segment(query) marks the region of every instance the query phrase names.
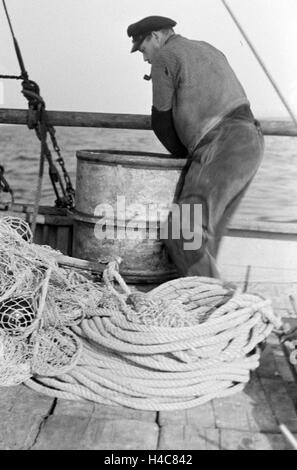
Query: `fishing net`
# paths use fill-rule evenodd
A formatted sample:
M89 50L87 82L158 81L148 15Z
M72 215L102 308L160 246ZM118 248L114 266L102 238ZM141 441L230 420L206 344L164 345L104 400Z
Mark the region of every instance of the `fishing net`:
M118 260L110 262L103 274L103 284L94 283L84 275L59 266L57 260L59 253L49 247L34 245L29 227L22 221L7 218L0 222L0 384L8 386L24 382L36 390L55 396L73 399L84 399L111 405L123 405L138 409L155 410L186 409L206 402L214 398L230 395L242 389L249 380L250 372L259 365L259 344L275 329L280 328L281 322L273 313L270 301L256 295L245 294L229 289L221 280L198 277L181 278L163 284L147 294L132 291L120 276Z
M43 376L55 376L69 371L77 362L80 355L82 346L77 336L72 333L69 329L65 328L64 329L49 327L49 328L39 331L34 338L34 353L32 356L31 366L32 374L37 374Z
M281 327L280 319L273 313L270 301L259 296L228 289L221 280L193 277L177 279L161 285L147 294L131 291L119 274L117 262L110 262L103 274L104 289L93 315L85 318L71 329L83 340L83 350L76 364L68 373L58 377L35 377L26 382L32 389L56 397L77 400L83 399L108 405L119 405L144 410L175 410L192 408L215 398L228 396L243 390L250 377L250 372L258 367L260 356L259 344L274 330Z
M103 294L103 289L98 284L96 285L84 276L73 271L60 268L52 274L48 290L48 294L44 319L45 324L58 326L67 325L74 325L80 322L84 317L96 314L97 305L101 301Z
M30 361L32 357L32 353L30 344L3 332L0 327L0 385L10 386L17 385L29 379L32 375L30 365Z
M14 239L16 234L17 234L24 240L30 243L32 242L33 238L31 230L28 224L23 220L17 217L7 216L1 218L1 233L2 237L5 233L10 233Z
M206 284L198 287L196 281L196 287L191 290L189 284L186 294L179 293L176 289L174 297L168 298L167 293L159 296L156 295L151 298L142 294L135 293L128 296L127 301L128 305L132 305L136 311L127 314L127 318L138 323L145 325L176 328L194 326L205 322L216 310L219 307L225 303L232 297L233 293L218 283L215 289L213 284Z
M16 284L16 279L14 275L14 271L11 271L13 270L9 268L9 257L2 252L0 252L0 297L1 297Z
M21 296L12 297L7 298L1 302L0 309L0 328L11 334L16 335L21 335L23 334L28 335L31 331L31 327L34 323L36 315L35 303L35 299L28 297Z
M195 326L208 320L209 317L214 315L220 307L230 300L234 294L234 289L226 288L223 282L217 279L199 277L199 283L197 277L180 279L166 283L147 294L140 292L131 292L119 274L117 262L110 262L108 269L105 270L103 278L107 288L97 308L97 314L102 317L107 316L115 316L120 311L128 321L139 324L158 327L175 328ZM120 287L121 293L114 289L114 280Z
M47 246L40 246L32 243L32 235L29 225L21 219L10 217L5 217L0 220L0 346L2 353L0 364L0 385L9 385L22 382L34 374L47 375L59 375L74 366L81 352L81 341L71 332L70 327L79 323L84 318L94 315L103 294L103 289L93 283L83 275L60 267L57 262L57 257L60 253Z

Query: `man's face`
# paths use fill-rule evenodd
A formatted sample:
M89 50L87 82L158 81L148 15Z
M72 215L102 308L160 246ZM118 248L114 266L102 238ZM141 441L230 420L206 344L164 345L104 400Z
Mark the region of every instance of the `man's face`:
M156 52L160 49L161 45L160 40L158 33L153 32L144 39L139 48L139 51L143 54L143 58L145 62L147 62L151 64L154 56Z

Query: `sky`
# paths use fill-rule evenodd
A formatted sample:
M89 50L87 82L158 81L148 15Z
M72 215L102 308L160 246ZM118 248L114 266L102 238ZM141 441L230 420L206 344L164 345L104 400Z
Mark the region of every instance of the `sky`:
M130 54L131 41L126 32L128 25L146 16L159 15L171 17L177 22L175 32L191 39L207 41L224 52L244 87L251 102L253 111L258 118L288 118L288 114L227 11L220 0L6 0L13 26L30 78L38 83L49 110L150 114L152 94L151 83L143 80L143 75L151 72L149 64L144 63L141 53ZM297 33L297 0L227 0L229 4L294 112L297 116L297 64L296 55ZM1 1L0 6L0 74L19 74L19 68ZM27 104L21 93L20 82L0 80L0 106L7 108L26 108Z

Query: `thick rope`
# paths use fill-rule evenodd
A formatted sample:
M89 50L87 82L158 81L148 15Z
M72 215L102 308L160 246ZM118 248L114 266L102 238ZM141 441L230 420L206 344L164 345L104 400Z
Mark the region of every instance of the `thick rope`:
M229 290L220 280L195 277L177 279L164 284L148 294L131 291L119 273L118 260L111 262L103 274L104 284L95 284L82 275L61 269L56 262L57 253L47 247L32 244L32 233L26 223L10 217L0 220L0 385L16 385L23 382L34 389L59 398L90 400L99 403L149 410L162 410L185 409L196 406L216 397L227 396L243 389L250 376L250 371L258 367L260 358L258 346L273 330L281 327L280 320L274 315L269 301L258 296Z

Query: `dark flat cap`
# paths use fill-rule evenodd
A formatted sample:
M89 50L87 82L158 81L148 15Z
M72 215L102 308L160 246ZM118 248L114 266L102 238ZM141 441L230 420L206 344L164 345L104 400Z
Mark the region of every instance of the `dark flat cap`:
M132 37L133 44L131 52L137 51L140 45L147 35L153 31L158 31L162 29L170 28L175 27L177 23L173 20L169 18L161 16L150 16L130 25L127 30L128 37Z

